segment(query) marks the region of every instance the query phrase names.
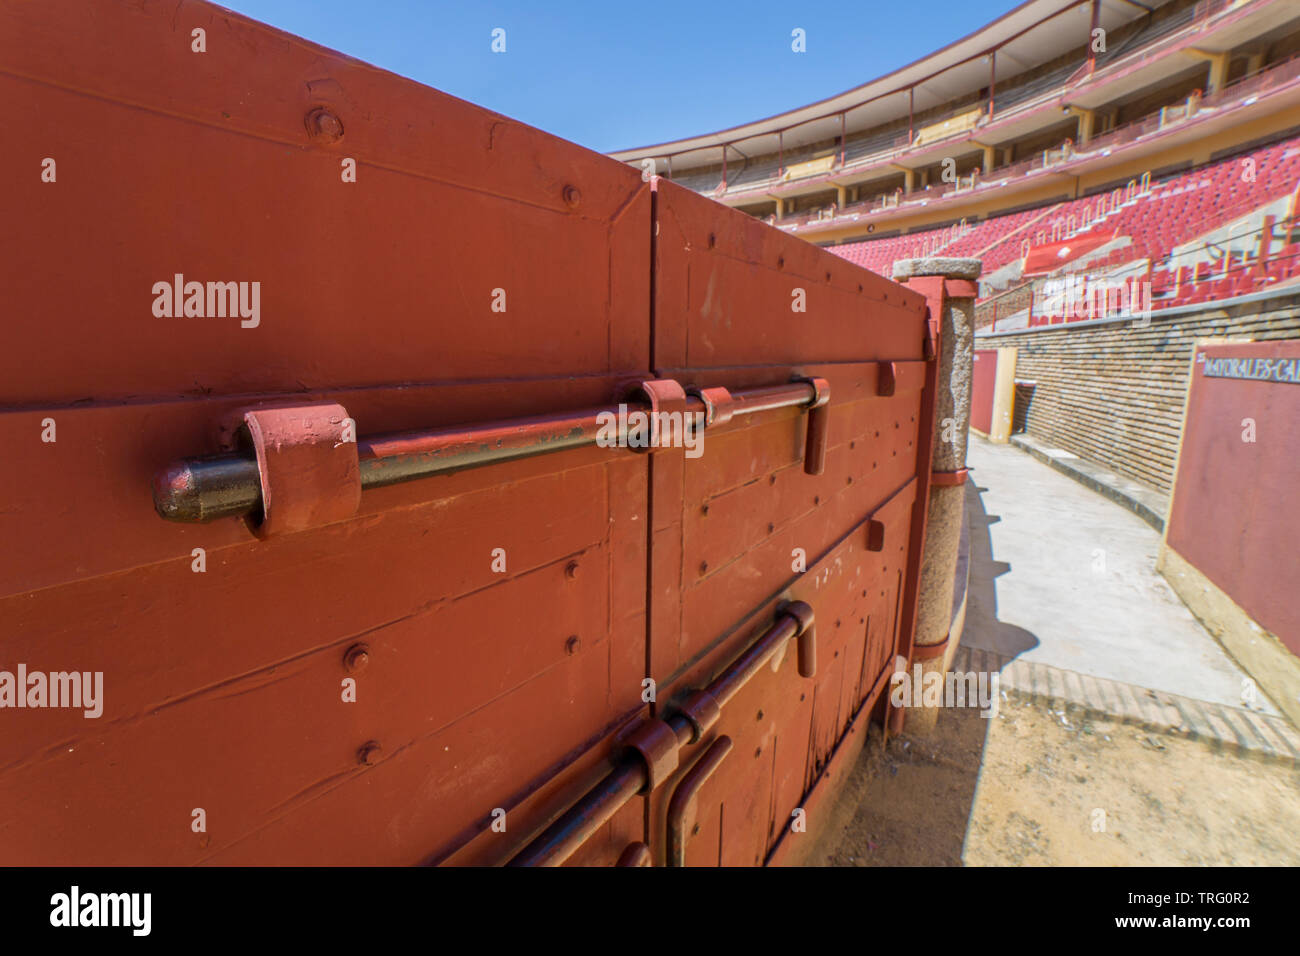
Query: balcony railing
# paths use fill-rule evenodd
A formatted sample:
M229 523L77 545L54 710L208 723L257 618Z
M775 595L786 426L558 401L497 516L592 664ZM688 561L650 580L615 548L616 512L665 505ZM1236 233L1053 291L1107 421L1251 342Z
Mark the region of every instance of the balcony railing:
M1211 110L1217 110L1275 90L1300 79L1300 52L1249 76L1233 81L1211 96L1193 98L1172 108L1166 108L1095 137L1084 148L1068 145L1044 152L977 177L975 182L964 176L958 182L934 184L909 195L883 197L876 195L867 200L847 205L833 219L853 213L867 214L902 205L936 200L957 193L988 189L1042 170L1112 151L1153 133L1172 128ZM820 209L779 222L784 227L793 227L828 220Z
M1000 121L1040 107L1045 96L1066 94L1075 84L1110 71L1149 54L1153 48L1182 38L1189 29L1204 29L1206 21L1222 13L1250 4L1255 0L1202 0L1193 10L1192 16L1173 33L1154 37L1150 43L1125 52L1097 73L1089 75L1086 62L1053 90L1040 96L1034 96L1005 110L997 110L992 119ZM904 133L894 137L887 146L837 164L831 172L817 172L790 179L785 170L777 170L762 180L751 180L739 186L719 181L713 188L703 185L694 188L718 198L743 196L749 193L762 193L776 186L851 173L896 160L913 149L911 134ZM1147 118L1095 138L1088 146L1091 153L1100 140L1103 148L1122 145L1162 126L1158 119ZM962 139L991 122L986 115L972 128L955 130L949 137L925 142L925 149L946 141ZM1021 173L1052 164L1036 157L1006 169ZM929 195L935 197L954 191L950 183L943 188L931 191ZM846 153L851 151L852 144L847 142L840 149ZM1165 125L1176 120L1176 116L1170 115L1165 118ZM1224 91L1220 91L1213 100L1220 103ZM1211 98L1205 98L1201 106L1211 105ZM996 176L1002 178L1004 170L998 170ZM1261 92L1270 87L1260 85Z

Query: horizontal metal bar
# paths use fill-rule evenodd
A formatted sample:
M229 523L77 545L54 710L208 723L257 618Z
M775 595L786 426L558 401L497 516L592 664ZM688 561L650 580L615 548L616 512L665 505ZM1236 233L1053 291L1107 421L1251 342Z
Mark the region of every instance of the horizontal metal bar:
M513 460L594 445L608 415L619 415L620 405L484 423L359 438L357 446L363 490ZM249 452L182 459L165 467L154 477L153 492L157 514L168 520L193 523L255 513L261 508L261 486L257 463ZM733 392L736 416L779 408L806 405L816 400L816 388L805 381L791 384ZM686 412L704 414L706 406L698 397L687 398ZM644 403L624 403L625 412L650 412L650 405ZM627 439L626 418L619 418L619 438Z
M508 866L558 866L567 859L639 792L646 785L647 773L645 765L639 758L629 757L610 772L607 776L518 854L509 861Z
M815 674L815 640L814 617L812 608L803 601L788 602L778 609L778 619L705 689L722 707L792 638L798 638L798 668L801 676L810 677Z
M650 772L646 762L638 753L624 753L618 765L511 860L509 866L553 866L561 864L650 782ZM707 686L705 693L722 705L732 698L789 639L800 639L800 674L811 678L815 665L812 651L814 638L813 611L807 603L795 601L778 607L776 621L752 642L740 656ZM676 736L679 750L698 739L694 722L684 713L675 713L664 720ZM721 760L730 746L729 739L726 745L713 744L714 752L702 759L698 772L706 776L713 771L704 760Z
M644 760L637 753L627 753L618 765L538 836L508 862L507 866L559 866L635 796L645 788L649 780L649 770ZM689 722L678 714L666 721L677 736L680 746L690 740L693 732Z

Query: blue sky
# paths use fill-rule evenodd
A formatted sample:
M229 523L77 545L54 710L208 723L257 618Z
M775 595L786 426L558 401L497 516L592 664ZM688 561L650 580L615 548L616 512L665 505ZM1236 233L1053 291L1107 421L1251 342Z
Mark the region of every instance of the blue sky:
M592 148L603 151L647 145L732 126L828 97L898 68L969 33L1017 5L1020 0L874 0L804 3L762 0L637 3L626 0L534 0L527 2L400 0L223 0L224 5L251 17ZM791 52L791 30L806 30L807 53ZM506 53L491 52L491 30L506 30Z

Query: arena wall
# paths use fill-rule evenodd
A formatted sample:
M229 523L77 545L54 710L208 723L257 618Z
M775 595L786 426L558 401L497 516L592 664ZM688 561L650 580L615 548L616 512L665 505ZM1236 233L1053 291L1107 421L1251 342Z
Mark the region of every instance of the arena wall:
M1194 343L1208 339L1239 340L1268 340L1300 337L1300 293L1293 289L1287 294L1246 298L1223 304L1204 304L1154 313L1144 328L1141 319L1106 320L977 335L977 348L1018 347L1016 417L1028 434L1168 494L1172 486Z

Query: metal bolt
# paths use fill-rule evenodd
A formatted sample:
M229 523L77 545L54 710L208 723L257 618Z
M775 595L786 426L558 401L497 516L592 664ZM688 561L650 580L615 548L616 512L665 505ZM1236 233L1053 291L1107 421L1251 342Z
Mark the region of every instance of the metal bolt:
M706 561L702 561L700 565L700 573L702 574L706 573L708 569L708 565Z
M577 635L573 635L568 638L565 645L566 653L571 656L577 653L581 641Z
M382 746L376 741L371 740L362 745L358 752L358 762L363 765L372 766L377 763L382 753Z
M563 192L563 198L565 203L572 208L576 208L581 203L581 195L579 190L573 185L565 185Z
M757 713L756 719L760 721L764 718L764 712L760 709Z
M695 823L692 829L692 835L698 835L701 828L699 823Z
M307 113L306 122L308 132L313 138L329 142L339 140L343 134L343 125L338 117L327 109L317 108Z
M364 670L369 664L368 646L362 642L349 647L344 656L344 664L349 671L356 672Z
M565 572L566 577L571 580L578 578L579 568L579 564L575 559L566 565Z

